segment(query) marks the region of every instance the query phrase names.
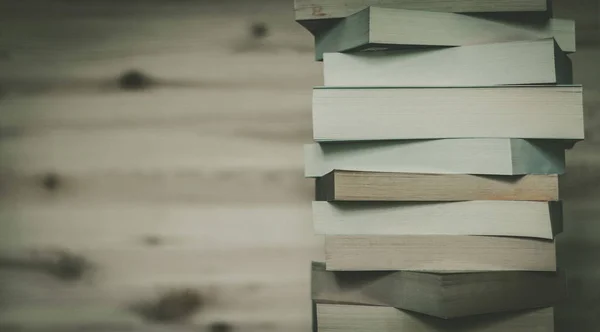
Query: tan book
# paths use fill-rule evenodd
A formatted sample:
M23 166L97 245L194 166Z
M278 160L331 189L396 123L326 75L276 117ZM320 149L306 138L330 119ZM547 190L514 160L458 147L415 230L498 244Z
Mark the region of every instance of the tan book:
M448 201L471 200L500 200L523 201L559 201L559 180L557 175L492 176L455 174L426 174L370 172L334 171L316 180L316 199L328 201Z
M584 138L583 94L582 86L507 86L479 87L399 88L395 87L379 88L350 88L318 87L313 90L313 137L318 142L428 139L445 138L515 138L580 140Z
M406 235L402 236L325 236L325 253L327 269L336 271L382 271L399 270L422 271L556 271L556 256L555 243L548 240L525 238L474 236L432 235Z
M547 0L504 0L502 1L494 0L388 0L294 0L295 19L299 21L329 20L333 19L346 17L364 9L370 6L384 6L394 8L440 12L455 12L459 13L472 12L480 13L485 12L543 12L551 9L547 4Z
M562 231L562 204L558 202L504 201L461 201L459 202L346 202L313 202L312 208L314 226L316 234L333 235L458 235L503 236L538 238L551 240Z
M442 318L451 318L553 306L566 297L566 283L564 274L553 272L513 272L441 273L401 271L386 272L366 271L327 271L323 263L313 262L311 276L311 299L318 303L328 303L385 306L408 310Z
M547 308L520 312L484 315L447 320L387 307L326 304L316 304L316 313L317 331L322 332L405 332L458 332L462 331L477 332L554 332L554 308Z
M576 52L575 23L571 20L551 19L541 20L516 19L482 16L376 7L370 7L337 22L331 28L318 31L315 35L315 58L322 61L324 53L340 52L375 51L405 49L409 46L418 47L446 46L447 47L475 45L554 38L562 51L569 53Z

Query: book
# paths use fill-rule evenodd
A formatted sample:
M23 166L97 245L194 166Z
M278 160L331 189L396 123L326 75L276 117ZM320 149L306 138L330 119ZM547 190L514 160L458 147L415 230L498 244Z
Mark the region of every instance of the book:
M316 200L333 201L458 201L489 200L522 201L559 201L559 180L557 175L492 176L488 175L394 173L378 172L334 171L324 176L316 179Z
M531 84L573 84L572 63L566 54L561 50L553 39L531 41L524 41L444 48L433 48L375 52L362 52L350 54L342 53L324 53L324 86L356 86L360 87L401 86L405 87L416 86L481 86Z
M556 256L555 243L549 240L526 238L479 236L427 235L401 235L385 236L325 236L325 249L326 265L328 270L351 271L383 271L398 270L421 271L556 271Z
M333 19L346 17L370 6L382 6L405 9L444 12L475 12L479 13L484 12L543 12L551 9L546 0L511 0L507 1L487 0L453 0L449 1L445 0L379 0L295 0L294 5L295 17L297 21L329 20Z
M563 174L565 169L565 149L571 147L565 142L515 139L440 139L436 140L415 140L393 141L357 142L309 144L304 147L305 177L321 177L335 170L374 172L397 172L443 174L473 174L504 175L543 174Z
M317 330L321 332L336 332L341 331L350 332L354 331L359 332L457 332L461 331L478 332L554 332L554 308L547 308L510 313L484 315L447 320L387 307L328 304L316 304L316 314Z
M350 141L451 138L506 138L561 139L582 140L584 136L582 87L578 86L497 86L492 87L386 88L349 88L319 87L314 89L313 98L313 135L316 142L331 141Z
M551 19L543 20L512 19L477 16L460 14L422 11L375 7L369 7L338 22L329 29L325 29L315 35L315 55L317 60L323 60L323 53L338 52L377 51L394 49L398 48L430 46L460 46L553 38L564 52L571 53L576 51L575 24L572 20Z
M463 235L506 236L551 239L562 231L562 206L560 202L496 201L463 201L459 202L365 202L313 202L312 211L314 227L317 234L332 235L382 236L391 235Z
M554 272L508 272L442 273L399 271L388 272L368 271L357 272L351 271L327 271L323 263L313 262L311 272L311 297L314 302L323 303L366 305L393 307L447 319L475 315L528 309L553 306L566 297L566 274Z

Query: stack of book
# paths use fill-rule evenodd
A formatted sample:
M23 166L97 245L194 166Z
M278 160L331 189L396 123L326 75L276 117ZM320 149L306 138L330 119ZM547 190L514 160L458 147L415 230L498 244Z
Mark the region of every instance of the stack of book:
M325 86L313 89L313 129L315 143L305 147L305 176L316 179L315 201L312 207L315 232L325 236L325 263L312 263L312 279L315 331L405 332L416 331L526 332L555 330L553 307L566 293L564 274L557 269L554 238L562 231L562 209L559 192L559 175L565 171L565 150L584 137L582 86L572 85L572 65L567 54L575 51L575 30L573 21L553 19L548 0L295 0L296 19L315 35L316 59L324 62Z

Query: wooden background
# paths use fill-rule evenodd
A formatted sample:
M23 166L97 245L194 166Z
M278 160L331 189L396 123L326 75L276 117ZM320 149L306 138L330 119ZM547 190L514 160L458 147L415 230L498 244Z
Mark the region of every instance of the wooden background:
M215 1L82 1L0 0L0 331L306 331L310 330L309 261L322 257L322 240L312 234L310 217L311 181L302 178L302 144L311 141L311 86L321 84L321 65L312 61L312 37L293 21L292 0ZM577 82L585 85L588 142L579 144L569 155L569 172L562 183L566 201L566 230L560 239L559 265L569 273L570 299L557 312L562 331L596 331L600 323L600 232L600 174L600 145L592 142L600 139L600 18L598 0L566 0L555 3L556 17L578 19L580 49L573 57ZM250 26L263 22L269 30L266 38L253 37ZM129 80L139 89L120 89L119 78L134 71Z

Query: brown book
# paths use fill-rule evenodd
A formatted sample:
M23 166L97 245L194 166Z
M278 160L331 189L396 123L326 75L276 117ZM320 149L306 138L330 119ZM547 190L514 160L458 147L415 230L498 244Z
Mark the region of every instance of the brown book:
M327 271L323 263L313 262L311 278L311 295L313 302L324 303L384 306L407 310L442 318L454 318L475 315L547 307L555 305L566 296L566 283L564 274L553 272L521 272L517 271L460 273L443 273L398 271L388 272L366 271Z
M554 331L554 309L550 308L507 313L472 316L448 320L388 307L323 304L316 304L315 312L318 332L404 332L456 332L460 331L479 332L511 332Z
M556 256L555 243L550 240L504 237L441 235L406 235L402 236L325 236L326 265L328 270L349 271L383 271L398 270L421 271L556 271Z
M492 176L453 174L423 174L343 171L334 171L316 180L316 200L325 201L447 201L482 200L539 201L554 201L559 200L559 183L557 175Z

